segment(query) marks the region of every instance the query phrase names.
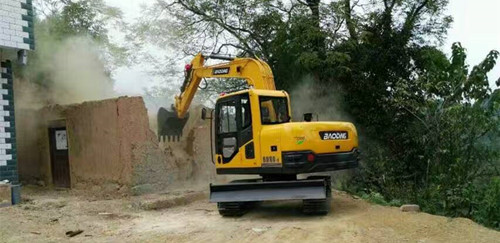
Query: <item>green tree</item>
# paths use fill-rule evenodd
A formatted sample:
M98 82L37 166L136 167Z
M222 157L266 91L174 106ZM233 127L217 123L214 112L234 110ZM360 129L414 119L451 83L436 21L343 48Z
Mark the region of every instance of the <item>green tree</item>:
M393 98L389 104L400 112L395 114L394 120L405 120L405 129L400 128L398 134L392 134L391 139L402 143L399 147L377 148L368 154L385 154L381 159L379 156L366 159L359 179L365 190L381 192L389 199L402 199L421 204L426 211L453 216L473 217L487 225L498 227L491 219L475 218L484 213L480 205L487 199L490 207L499 207L486 198L485 190L495 190L487 185L494 178L499 176L500 166L498 146L500 123L498 116L500 109L498 91L492 92L488 83L487 74L494 66L498 55L497 51L491 51L484 60L470 70L466 62L466 53L459 43L454 43L451 60L446 59L441 52L431 48L422 51L421 59L415 61L415 79L410 82L401 82L392 90ZM399 153L395 148L405 149Z

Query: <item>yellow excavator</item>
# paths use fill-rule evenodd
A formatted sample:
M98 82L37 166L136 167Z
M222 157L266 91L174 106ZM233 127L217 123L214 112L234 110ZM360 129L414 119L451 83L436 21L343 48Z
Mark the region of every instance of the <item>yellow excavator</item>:
M257 58L230 58L213 55L207 56L199 54L185 67L185 79L179 95L175 97L174 114L161 107L158 114L158 128L160 140L166 136L174 140L182 135L182 127L186 123L187 111L203 78L238 78L246 80L249 88L244 90L220 95L217 99L214 111L202 110L202 119L210 119L213 137L213 159L217 174L249 174L260 175L259 179L233 181L227 184L210 184L210 202L217 202L219 213L224 216L235 216L244 214L256 202L278 200L303 200L303 212L309 214L327 214L330 207L331 190L329 176L310 176L305 179L297 179L297 174L332 171L358 167L358 138L355 126L348 122L334 122L312 121L312 113L304 114L304 121L292 122L291 115L290 98L286 91L276 90L272 71L267 63ZM205 65L208 58L226 61L215 65Z

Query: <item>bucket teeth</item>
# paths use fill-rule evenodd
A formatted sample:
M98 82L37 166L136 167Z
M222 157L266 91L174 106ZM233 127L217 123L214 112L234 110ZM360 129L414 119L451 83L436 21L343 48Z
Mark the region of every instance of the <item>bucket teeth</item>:
M189 114L184 118L181 119L177 117L177 113L174 111L169 111L161 106L157 114L158 136L159 141L164 142L179 142L182 135L183 129L189 117Z

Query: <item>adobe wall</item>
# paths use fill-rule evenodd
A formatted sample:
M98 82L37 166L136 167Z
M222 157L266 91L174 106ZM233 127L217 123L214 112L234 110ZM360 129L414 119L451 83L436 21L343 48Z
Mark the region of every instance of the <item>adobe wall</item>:
M50 151L48 133L48 127L66 125L68 136L70 175L72 186L87 182L97 183L112 182L129 185L132 177L132 149L134 144L144 143L148 139L149 128L147 114L142 97L122 97L121 98L89 102L66 106L55 105L36 110L23 109L17 114L19 122L18 127L22 132L18 133L19 147L19 166L21 178L28 181L41 180L51 184Z
M77 105L73 105L66 108L64 112L64 116L66 120L68 135L70 166L72 185L80 182L91 181L95 183L109 182L109 181L121 184L131 184L131 169L132 171L131 151L134 143L141 143L145 141L147 137L148 127L147 113L142 98L136 97L130 98L122 98L92 102L87 102Z
M66 125L68 136L70 174L72 187L86 188L95 185L102 185L111 183L127 186L133 194L137 194L196 186L197 185L205 187L215 178L215 169L210 159L210 147L208 121L202 121L197 114L192 116L185 129L184 136L179 143L160 144L156 136L149 126L149 119L142 97L121 97L116 99L96 101L66 106L54 106L46 107L40 110L24 110L18 113L19 125L22 131L17 135L20 142L19 151L19 159L21 179L31 182L41 180L50 186L51 182L50 154L48 128ZM198 107L194 113L200 113Z

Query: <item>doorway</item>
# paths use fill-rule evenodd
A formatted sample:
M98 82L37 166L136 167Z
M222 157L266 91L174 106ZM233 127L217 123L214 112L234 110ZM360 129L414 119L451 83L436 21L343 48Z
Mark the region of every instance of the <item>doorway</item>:
M53 182L54 186L59 187L63 187L68 188L71 186L70 177L69 161L68 144L68 139L66 127L61 127L49 128L50 158L51 156L51 169Z

